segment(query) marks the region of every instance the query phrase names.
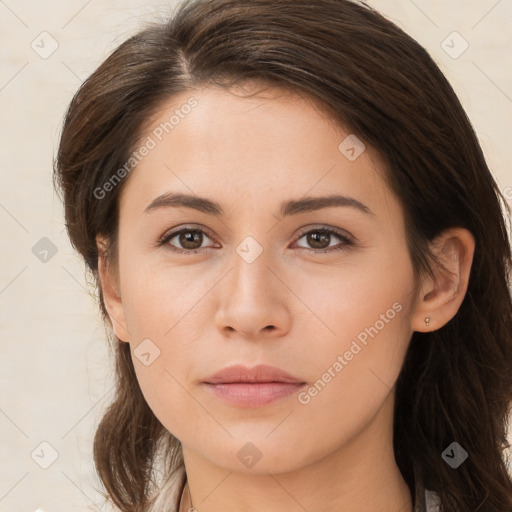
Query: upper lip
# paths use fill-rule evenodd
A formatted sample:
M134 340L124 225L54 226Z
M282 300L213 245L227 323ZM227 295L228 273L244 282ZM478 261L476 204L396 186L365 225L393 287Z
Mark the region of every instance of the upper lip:
M278 368L266 365L260 365L250 368L240 365L226 367L205 380L206 383L216 384L223 383L250 382L251 383L279 382L286 383L305 383L301 380Z

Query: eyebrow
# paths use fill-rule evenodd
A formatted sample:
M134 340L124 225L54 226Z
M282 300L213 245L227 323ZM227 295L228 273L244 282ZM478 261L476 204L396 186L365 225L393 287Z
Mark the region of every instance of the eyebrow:
M296 200L289 200L282 203L280 209L280 213L281 217L314 211L329 207L351 207L371 216L376 216L368 207L356 199L351 197L335 194L317 197L306 197ZM185 207L194 209L204 213L220 217L224 216L224 211L220 204L207 198L200 197L196 195L192 195L180 193L167 192L157 197L145 208L144 213L149 213L160 208L179 207Z

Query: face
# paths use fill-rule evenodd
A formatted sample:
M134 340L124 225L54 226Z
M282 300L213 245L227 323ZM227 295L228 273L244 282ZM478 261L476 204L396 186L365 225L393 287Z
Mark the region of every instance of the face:
M414 275L406 243L403 210L383 179L378 155L333 122L310 101L273 88L250 98L214 86L176 96L159 110L141 140L149 149L131 172L121 196L118 255L120 300L114 325L119 337L130 344L137 377L146 400L162 424L186 447L217 465L236 471L289 471L313 463L346 445L374 418L384 403L390 403L411 335ZM214 385L212 375L234 364L249 368L267 364L295 377L295 383L283 383L283 376L256 374L256 382L232 384L221 378ZM244 469L240 448L265 456L265 464ZM188 203L171 198L170 193L189 196Z

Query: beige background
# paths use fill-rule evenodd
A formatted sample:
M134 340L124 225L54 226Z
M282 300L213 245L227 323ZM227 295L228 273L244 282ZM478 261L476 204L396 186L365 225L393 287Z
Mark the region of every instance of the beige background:
M62 208L51 187L52 161L65 108L78 87L111 50L146 21L163 17L174 2L135 0L71 0L67 2L24 0L0 0L1 56L0 80L1 124L1 157L0 220L1 226L0 305L1 345L0 374L0 511L25 511L66 512L107 509L101 496L93 488L98 484L92 464L91 437L103 407L107 404L112 383L102 324L84 279L84 267L71 248L63 228ZM512 146L509 139L512 125L512 41L511 34L512 0L480 0L377 0L369 2L427 47L453 85L477 131L489 163L502 189L512 198ZM31 251L42 237L48 237L58 252L44 264ZM455 30L452 53L461 49L465 39L470 47L458 58L448 55L440 44ZM47 470L39 466L50 463L55 449L59 456ZM48 56L53 44L59 47Z

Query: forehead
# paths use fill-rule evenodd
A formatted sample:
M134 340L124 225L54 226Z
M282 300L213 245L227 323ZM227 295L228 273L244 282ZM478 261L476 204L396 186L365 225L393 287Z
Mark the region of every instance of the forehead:
M161 106L144 128L138 147L150 147L131 172L121 198L121 209L134 209L140 214L154 197L171 190L206 196L215 196L216 201L231 205L235 201L242 209L249 210L287 198L334 193L363 197L377 209L379 205L388 207L393 198L382 177L382 167L379 156L373 148L361 146L350 132L333 121L319 103L301 94L275 87L226 89L212 86L175 95ZM357 151L365 150L356 158L347 158L346 148L355 142Z

